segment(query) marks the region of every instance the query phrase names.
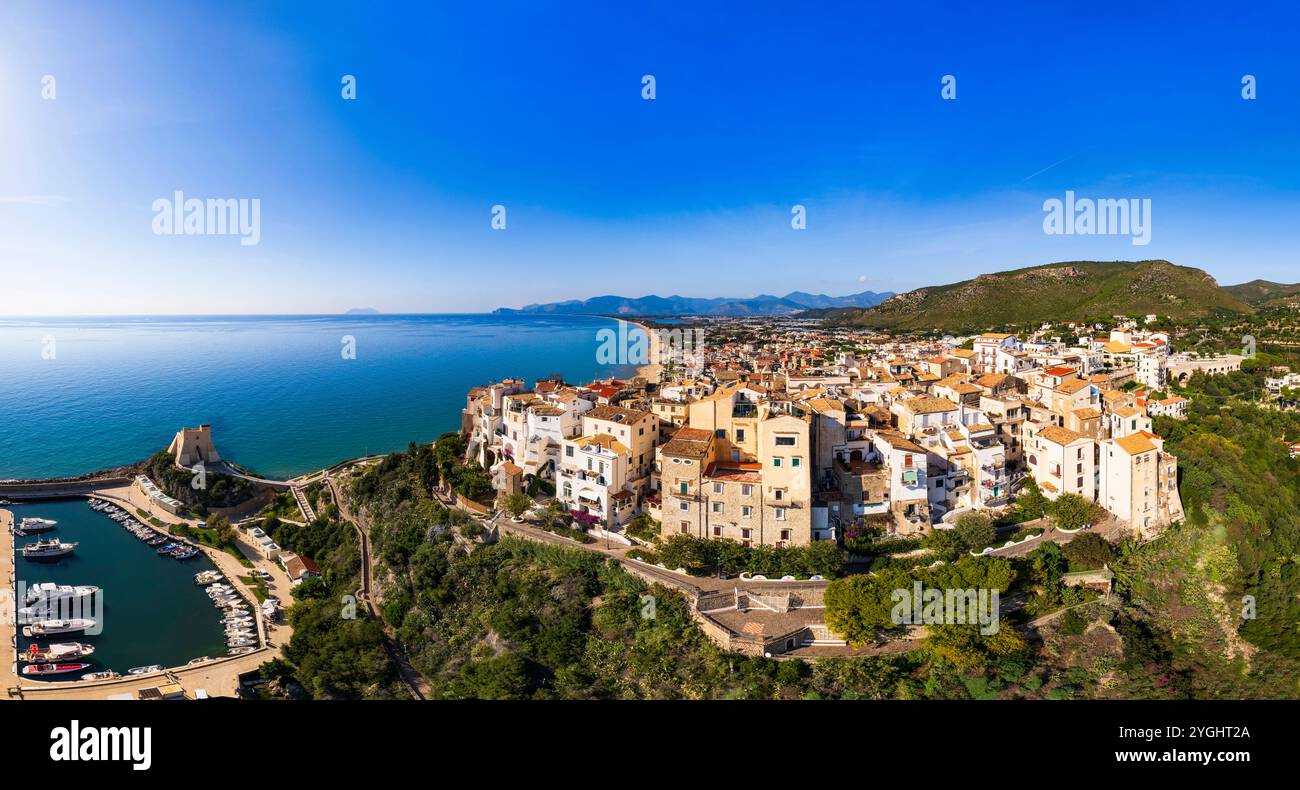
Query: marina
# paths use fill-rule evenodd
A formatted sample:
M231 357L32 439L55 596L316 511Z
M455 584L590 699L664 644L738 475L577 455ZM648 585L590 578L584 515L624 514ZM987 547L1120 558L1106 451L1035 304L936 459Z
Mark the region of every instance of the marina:
M160 535L123 508L103 501L78 498L8 506L17 525L31 517L57 522L57 543L73 545L73 550L52 557L32 556L21 549L26 542L14 533L14 584L23 592L24 618L19 618L16 649L20 655L49 657L37 663L23 660L22 678L44 681L110 680L139 667L182 667L196 656L227 655L232 643L222 619L223 612L194 581L195 572L217 573L213 564L199 552L177 540L173 555L160 557L144 542Z

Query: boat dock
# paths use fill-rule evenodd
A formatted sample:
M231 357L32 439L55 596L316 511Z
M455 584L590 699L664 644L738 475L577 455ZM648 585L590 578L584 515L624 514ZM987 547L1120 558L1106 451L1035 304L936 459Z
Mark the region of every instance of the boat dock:
M0 616L0 638L4 655L0 659L0 685L4 690L0 700L29 699L103 699L138 696L140 691L171 683L180 684L191 698L200 688L210 697L235 697L239 676L280 654L280 646L290 638L292 630L287 624L277 625L273 641L259 612L255 617L260 646L255 652L237 656L221 656L198 665L175 667L153 674L98 681L31 681L18 676L17 645L17 627L13 617ZM274 586L286 604L291 585L287 576L278 566L262 559L254 548L237 539L238 550L253 567L247 569L232 555L200 544L195 547L209 557L231 585L257 610L256 597L239 577L248 575L255 568L263 568L272 573ZM191 523L155 507L130 485L79 492L78 496L93 496L113 502L129 512L139 509L167 524ZM0 575L6 582L7 595L12 599L16 593L14 542L10 527L14 521L11 511L0 510Z
M17 621L16 611L20 604L16 598L16 588L14 550L14 541L11 529L14 519L12 511L0 509L0 577L4 584L3 591L0 595L0 605L6 608L13 607L13 616L7 611L0 611L0 650L4 651L0 659L0 686L7 690L15 689L18 685L17 664Z

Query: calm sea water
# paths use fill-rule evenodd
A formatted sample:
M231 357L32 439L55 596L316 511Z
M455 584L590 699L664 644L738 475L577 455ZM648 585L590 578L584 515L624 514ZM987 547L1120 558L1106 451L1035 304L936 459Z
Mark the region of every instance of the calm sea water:
M509 317L484 315L372 316L0 319L0 479L73 475L138 460L164 447L179 427L211 423L217 448L230 459L269 477L287 477L360 455L404 448L410 441L425 442L459 426L459 414L469 387L508 377L533 379L557 372L575 384L628 371L596 362L596 332L613 322L591 317ZM344 359L345 338L355 339L355 359Z
M85 672L111 669L123 674L130 668L158 664L173 668L201 656L218 657L227 655L220 613L207 597L204 589L193 584L194 573L215 567L203 554L183 562L160 556L113 520L89 508L84 499L7 506L18 521L25 517L44 517L59 521L57 529L35 536L15 537L16 548L40 538L56 537L79 544L74 554L56 561L30 561L16 551L15 568L17 580L31 585L43 582L96 585L102 589L102 606L95 617L104 627L99 635L66 634L38 641L42 644L57 642L85 642L95 645L96 653L82 661L93 663ZM80 679L81 673L32 679L66 681ZM19 650L25 650L32 641L19 635Z

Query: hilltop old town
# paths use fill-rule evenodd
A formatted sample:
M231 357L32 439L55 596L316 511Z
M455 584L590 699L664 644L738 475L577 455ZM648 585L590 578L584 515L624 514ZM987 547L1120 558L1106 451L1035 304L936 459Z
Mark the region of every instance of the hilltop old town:
M1152 416L1183 417L1187 402L1160 391L1198 371L1213 375L1241 369L1242 355L1197 356L1172 353L1170 334L1145 328L1155 317L1138 317L1095 335L1091 326L1050 323L1026 337L1001 332L912 342L864 331L827 330L812 322L789 321L785 332L757 341L763 322L718 321L708 330L649 329L652 362L628 378L571 385L557 375L532 383L513 378L471 389L461 417L468 459L488 472L500 497L529 488L529 480L547 481L579 527L630 546L627 524L641 513L652 518L664 537L676 533L778 547L837 540L853 525L874 524L887 535L914 536L951 527L964 512L1006 509L1029 477L1048 500L1074 493L1104 508L1116 528L1145 539L1183 516L1177 485L1177 461L1152 428ZM691 344L692 334L723 334L724 343Z

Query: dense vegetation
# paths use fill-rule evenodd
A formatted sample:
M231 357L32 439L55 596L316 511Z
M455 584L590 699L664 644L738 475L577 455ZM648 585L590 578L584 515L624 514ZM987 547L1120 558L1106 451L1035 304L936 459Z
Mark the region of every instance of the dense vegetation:
M227 508L242 504L257 494L257 486L246 479L205 471L204 487L195 488L192 484L195 478L194 472L176 467L172 456L164 449L146 461L142 473L150 477L164 493L180 501L197 514L206 516L210 508Z

